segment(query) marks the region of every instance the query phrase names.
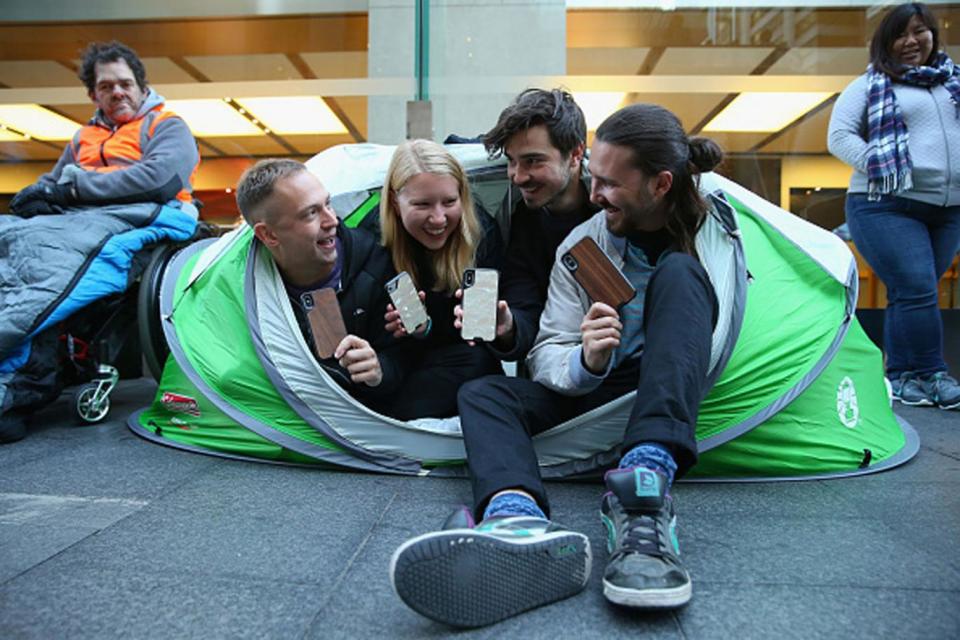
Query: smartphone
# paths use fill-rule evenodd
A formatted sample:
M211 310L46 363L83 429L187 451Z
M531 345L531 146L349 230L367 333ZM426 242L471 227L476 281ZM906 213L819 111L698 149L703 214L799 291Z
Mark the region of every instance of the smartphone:
M428 315L423 303L420 298L410 275L404 271L386 283L385 288L391 300L393 305L400 315L401 323L408 334L412 334L417 328L428 321Z
M617 310L636 296L636 291L624 275L605 252L600 248L592 237L586 236L575 244L570 250L561 256L562 265L566 268L594 302L602 302Z
M303 294L302 300L306 308L316 354L321 359L327 359L333 356L336 348L347 334L335 289L328 287Z
M478 268L464 271L462 282L462 307L463 311L461 335L464 340L479 340L491 342L496 338L496 324L498 293L498 270Z

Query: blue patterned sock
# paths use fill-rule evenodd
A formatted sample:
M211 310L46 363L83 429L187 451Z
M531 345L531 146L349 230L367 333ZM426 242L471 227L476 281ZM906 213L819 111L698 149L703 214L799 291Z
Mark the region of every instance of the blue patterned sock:
M491 500L485 510L483 516L484 520L492 516L529 516L547 519L545 514L535 502L524 494L513 492L499 494Z
M668 489L672 484L677 466L670 452L660 444L647 442L635 446L622 457L619 464L619 468L643 467L661 473L667 477L667 483Z

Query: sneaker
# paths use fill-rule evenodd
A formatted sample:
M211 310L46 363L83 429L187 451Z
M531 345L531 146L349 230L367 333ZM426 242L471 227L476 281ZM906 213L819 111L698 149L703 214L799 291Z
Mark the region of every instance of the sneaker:
M16 442L24 438L26 434L26 417L18 411L14 411L0 416L0 444L4 444Z
M638 608L679 608L690 601L692 593L691 579L680 562L675 517L672 498L666 494L666 476L651 470L636 467L609 471L604 478L609 490L602 499L601 518L607 531L609 557L603 578L604 595L611 603Z
M575 595L585 587L591 570L592 559L589 541L585 535L567 530L548 520L523 516L487 518L474 528L445 530L425 534L407 541L394 552L390 565L390 578L395 591L405 604L428 618L457 627L477 627L491 624L530 609Z
M932 406L934 403L916 375L911 372L907 372L900 375L899 379L891 380L893 399L899 401L903 404L909 406Z
M930 404L934 404L940 408L945 410L960 409L960 385L957 380L944 371L933 374L919 380L920 385L930 400Z

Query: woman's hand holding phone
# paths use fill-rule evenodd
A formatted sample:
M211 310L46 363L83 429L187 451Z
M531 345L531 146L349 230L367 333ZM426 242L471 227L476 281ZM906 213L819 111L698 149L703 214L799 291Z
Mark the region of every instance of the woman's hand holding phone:
M421 323L412 333L408 333L403 324L400 312L395 307L391 302L386 308L386 312L384 316L385 324L385 330L396 338L401 338L408 335L418 336L424 333L428 326L427 322ZM421 302L425 301L426 295L423 291L416 292Z

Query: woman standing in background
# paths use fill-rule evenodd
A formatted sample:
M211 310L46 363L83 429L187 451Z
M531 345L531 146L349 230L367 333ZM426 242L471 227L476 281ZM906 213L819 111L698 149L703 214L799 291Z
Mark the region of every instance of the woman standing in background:
M940 48L937 20L923 3L909 3L897 6L886 15L872 37L868 70L846 87L837 100L829 123L828 148L832 154L854 168L846 200L847 223L857 248L884 283L889 293L884 325L886 371L896 399L907 405L960 409L960 385L949 374L943 356L943 326L938 304L938 282L960 247L960 70Z

